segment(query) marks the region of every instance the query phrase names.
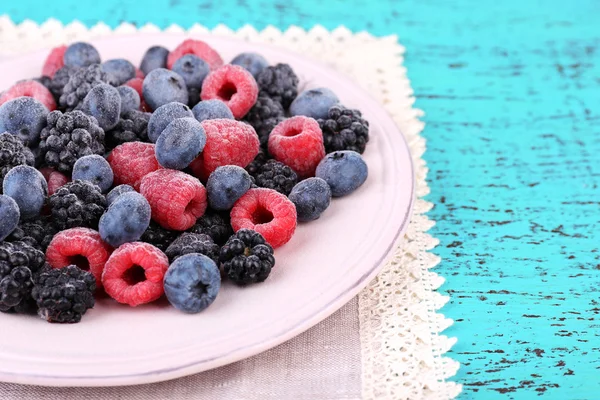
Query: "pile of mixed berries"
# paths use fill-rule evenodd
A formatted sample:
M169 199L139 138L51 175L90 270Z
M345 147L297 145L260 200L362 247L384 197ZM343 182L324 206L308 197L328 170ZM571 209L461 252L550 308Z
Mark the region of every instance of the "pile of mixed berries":
M203 41L187 39L172 51L157 45L147 50L139 68L122 58L102 62L98 50L84 41L53 49L45 62L41 77L18 82L0 95L0 312L36 313L49 322L76 323L95 304L94 296L101 290L120 303L136 306L157 300L164 295L174 307L188 313L198 313L214 302L224 278L242 286L266 280L275 264L274 250L292 238L298 222L315 220L329 207L331 198L348 195L365 182L368 168L361 156L369 139L369 125L358 110L344 107L332 91L323 87L298 93L299 78L288 64L271 65L259 54L243 52L226 65L216 51Z

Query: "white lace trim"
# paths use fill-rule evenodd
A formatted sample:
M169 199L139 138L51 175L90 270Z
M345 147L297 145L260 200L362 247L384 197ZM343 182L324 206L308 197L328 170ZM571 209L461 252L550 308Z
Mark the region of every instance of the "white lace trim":
M360 329L362 346L363 399L452 399L460 393L461 385L447 381L458 371L459 363L443 355L457 341L440 333L454 322L437 312L449 299L434 291L444 282L443 278L430 270L440 262L439 257L429 252L439 241L426 233L435 223L425 215L433 206L422 198L429 193L426 177L428 170L422 156L426 148L425 140L420 134L424 125L419 119L423 112L412 107L415 100L403 63L403 48L394 36L376 38L367 33L354 33L343 27L330 31L318 26L308 31L293 26L283 32L273 27L268 27L260 32L247 25L236 31L220 25L211 30L197 24L186 30L174 24L164 30L171 33L208 34L233 37L254 42L264 42L287 48L326 63L353 78L377 98L392 116L409 143L416 171L416 188L417 198L412 219L407 232L396 252L393 259L359 296ZM64 26L54 19L39 25L29 20L17 25L5 15L0 20L0 55L8 55L49 47L67 42L120 34L162 32L159 28L150 24L138 28L130 24L122 24L113 30L103 22L89 28L77 21ZM378 61L365 63L365 59Z

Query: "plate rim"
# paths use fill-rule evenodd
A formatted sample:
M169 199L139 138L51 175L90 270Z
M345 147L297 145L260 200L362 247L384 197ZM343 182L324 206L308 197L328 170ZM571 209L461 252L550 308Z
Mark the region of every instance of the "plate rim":
M0 370L0 381L37 386L74 387L97 387L138 385L171 380L220 367L255 355L279 345L289 340L314 326L338 310L366 287L392 256L409 224L416 199L416 181L413 157L409 157L411 189L409 203L393 239L384 252L360 278L347 287L337 296L308 317L298 322L292 327L267 338L263 337L255 343L237 348L207 359L200 356L198 360L166 368L156 368L148 371L118 375L69 376L46 374L16 373ZM407 140L388 112L374 97L346 74L331 67L320 61L281 47L267 43L250 42L252 45L269 48L273 52L286 54L294 58L302 59L340 77L345 82L361 93L363 97L367 98L381 110L394 128L394 133L399 135L407 153L411 154ZM186 34L165 32L148 34L136 33L88 40L93 44L101 42L110 42L121 39L139 37L150 38L179 37L183 39L192 38L209 41L217 39L239 44L249 42L239 38L206 34ZM50 50L46 48L37 51L27 52L0 61L0 65L22 58L44 56Z

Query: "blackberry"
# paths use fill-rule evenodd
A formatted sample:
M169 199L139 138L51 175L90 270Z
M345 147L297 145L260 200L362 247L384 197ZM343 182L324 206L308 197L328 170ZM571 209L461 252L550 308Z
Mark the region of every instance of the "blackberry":
M35 162L35 157L31 150L23 144L19 138L15 135L6 132L1 134L0 135L0 194L2 190L1 187L5 176L9 170L18 165L25 165L34 166Z
M259 74L256 79L259 89L259 96L264 95L271 98L276 101L281 103L284 109L288 109L292 101L297 97L298 91L298 78L292 69L288 64L279 64L264 68Z
M259 152L252 162L245 167L246 171L252 176L253 176L258 173L258 171L270 158L270 157L267 151L260 148Z
M71 265L66 267L57 269L45 268L35 277L32 293L32 297L37 302L39 316L49 322L60 323L75 323L79 322L88 309L93 308L95 304L95 300L93 294L96 288L96 281L94 277L90 272L84 271L74 265Z
M49 202L53 224L59 230L63 230L75 227L88 227L94 229L98 229L98 223L107 206L106 198L102 195L99 187L87 181L79 180L75 180L66 184L60 188L50 197Z
M78 69L70 72L68 82L64 86L61 94L59 98L59 103L60 107L69 111L77 108L92 88L100 84L106 83L116 87L118 83L114 76L109 73L104 72L99 64L93 64L87 67Z
M369 139L369 123L362 116L360 110L350 109L340 105L334 105L329 110L327 119L319 119L318 121L323 134L325 148L327 153L343 150L351 150L362 154Z
M50 90L50 87L52 80L53 79L48 76L42 76L38 77L32 79L40 83L48 89Z
M219 258L225 275L234 282L238 284L245 284L265 281L275 264L275 259L273 253L273 248L267 243L262 235L252 230L246 229L241 229L236 234L231 237L221 249Z
M260 187L272 189L287 196L291 191L298 181L297 174L288 166L276 160L268 160L266 163L259 167L257 171L253 176L256 185Z
M112 130L106 133L106 144L107 150L112 149L117 146L124 143L137 141L148 142L148 135L147 128L151 113L133 110L131 110L122 114L118 123Z
M41 218L26 221L22 221L6 240L11 242L18 241L24 241L32 246L45 252L51 240L57 232L55 228L46 217L39 217Z
M45 262L45 258L43 253L26 243L21 241L11 243L7 242L0 243L0 311L5 312L13 311L18 312L28 311L31 301L30 301L33 284L33 275L41 269Z
M269 135L274 127L279 123L284 120L284 110L281 104L267 96L261 94L258 98L255 104L244 118L255 130L259 137L261 147L267 150Z
M158 248L164 252L169 246L176 238L179 232L168 230L162 227L158 224L153 221L151 221L149 226L141 237L141 241L151 244Z
M103 129L99 127L97 120L93 117L87 115L80 111L74 111L63 113L59 111L52 111L47 116L47 126L42 129L40 136L41 141L39 146L40 154L46 165L53 167L59 171L67 174L71 172L74 164L80 158L84 156L93 154L104 155L104 139L105 137Z
M187 231L189 232L201 234L205 234L211 237L216 244L223 245L233 233L230 221L229 213L222 213L209 209L208 209L202 217L198 219L195 225Z
M186 232L182 234L174 241L169 246L166 250L165 253L171 262L183 255L191 253L197 253L202 254L210 258L218 264L220 247L216 244L210 236L205 234L199 234Z
M60 106L60 98L63 93L64 88L67 84L72 74L80 68L69 66L63 66L57 71L50 81L45 80L41 81L50 91L54 97L57 104Z

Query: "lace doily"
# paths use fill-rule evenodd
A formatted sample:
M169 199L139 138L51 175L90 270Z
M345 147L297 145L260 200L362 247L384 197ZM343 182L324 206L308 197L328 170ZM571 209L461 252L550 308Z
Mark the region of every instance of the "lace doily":
M428 170L422 156L426 148L425 140L420 134L424 125L419 119L423 112L413 107L414 97L403 63L403 48L394 36L377 38L365 33L353 33L342 27L329 32L320 26L307 31L294 26L283 32L271 26L259 32L249 25L235 31L221 25L211 30L196 24L186 31L178 26L170 26L166 32L228 36L255 42L264 42L287 48L325 63L350 76L376 97L393 117L409 143L416 172L416 200L410 225L393 259L359 295L359 314L362 351L362 399L451 399L460 393L461 385L448 381L458 371L459 363L444 356L456 341L441 334L453 322L437 312L449 299L434 291L444 282L443 278L430 270L440 262L439 257L429 252L439 241L426 233L435 223L425 215L434 206L422 198L429 193L426 177ZM53 46L76 40L85 40L110 35L161 32L157 26L149 25L138 28L130 24L123 24L114 29L101 23L89 28L76 21L65 26L55 20L50 20L40 26L29 20L17 25L4 15L0 20L0 54L4 56ZM377 60L377 63L365 63L364 59Z

